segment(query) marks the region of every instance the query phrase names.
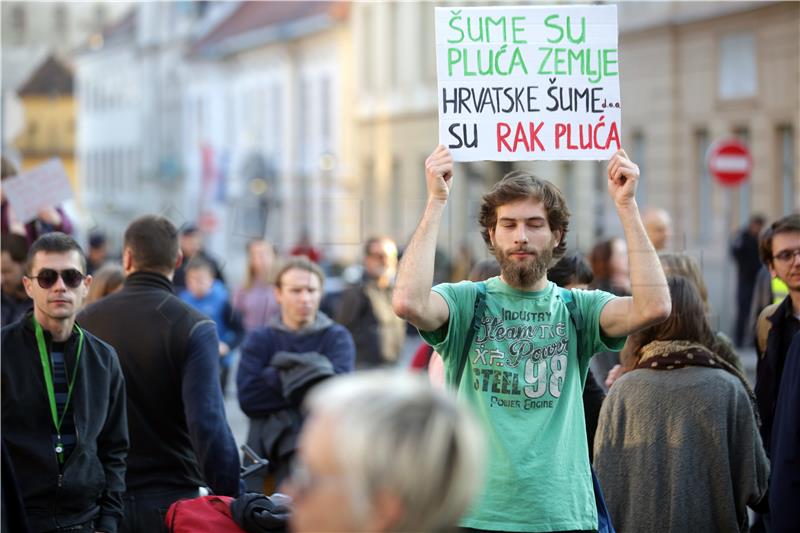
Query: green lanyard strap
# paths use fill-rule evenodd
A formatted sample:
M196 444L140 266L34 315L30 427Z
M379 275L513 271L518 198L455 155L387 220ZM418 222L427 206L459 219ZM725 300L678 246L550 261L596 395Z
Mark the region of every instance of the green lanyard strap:
M34 319L35 335L37 342L44 378L47 393L54 426L57 433L57 442L55 450L61 463L64 461L63 452L63 446L61 442L61 427L68 409L78 371L78 366L82 350L84 335L82 329L75 325L79 338L76 359L72 378L68 384L68 393L65 405L60 417L58 415L55 399L52 371L50 367L50 356L45 341L42 326Z

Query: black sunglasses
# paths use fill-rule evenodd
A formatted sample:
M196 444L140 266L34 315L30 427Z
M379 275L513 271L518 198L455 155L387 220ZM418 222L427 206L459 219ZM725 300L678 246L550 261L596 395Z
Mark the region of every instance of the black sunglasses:
M60 276L66 286L70 288L77 288L81 283L85 277L78 269L67 269L60 271L45 268L45 269L40 270L38 275L29 277L32 279L36 279L40 287L47 290L56 284Z

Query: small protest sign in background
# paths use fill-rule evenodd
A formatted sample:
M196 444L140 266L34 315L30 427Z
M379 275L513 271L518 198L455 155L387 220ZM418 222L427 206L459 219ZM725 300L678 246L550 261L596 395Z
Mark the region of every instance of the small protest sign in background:
M73 191L66 172L60 159L54 158L30 170L15 177L4 180L2 184L3 191L7 198L17 220L22 223L27 223L36 218L39 210L57 206L73 197Z
M608 159L620 147L621 107L619 84L617 6L461 7L436 8L436 50L438 79L439 141L451 150L456 161L494 160L585 160Z

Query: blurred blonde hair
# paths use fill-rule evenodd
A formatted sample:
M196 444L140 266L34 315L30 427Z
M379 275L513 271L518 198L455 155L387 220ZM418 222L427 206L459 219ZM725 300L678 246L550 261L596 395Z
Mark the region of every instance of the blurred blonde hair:
M402 501L404 514L392 527L391 531L451 531L476 495L482 481L485 446L483 434L469 412L446 392L432 388L423 378L406 372L381 370L364 372L330 379L313 390L307 401L312 417L324 417L334 422L332 440L338 444L336 452L340 467L347 477L354 516L364 518L368 515L375 496L387 491Z
M92 276L92 281L84 305L89 305L121 289L124 282L124 273L122 267L116 264L106 264L96 271Z
M686 278L694 284L702 301L707 314L710 310L708 299L708 293L706 285L704 281L699 263L692 257L685 253L660 253L659 257L665 276L681 276Z

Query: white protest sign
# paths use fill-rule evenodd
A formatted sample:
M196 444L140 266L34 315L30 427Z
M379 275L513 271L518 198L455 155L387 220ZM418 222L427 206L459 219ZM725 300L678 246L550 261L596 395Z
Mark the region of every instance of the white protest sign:
M620 147L621 109L619 81L617 11L614 5L602 6L436 7L436 53L438 80L439 142L450 149L456 161L501 160L606 160Z
M17 220L22 223L27 223L36 218L39 210L57 206L72 198L73 191L66 172L60 159L53 158L31 170L14 177L4 180L2 184L2 189L7 198Z

